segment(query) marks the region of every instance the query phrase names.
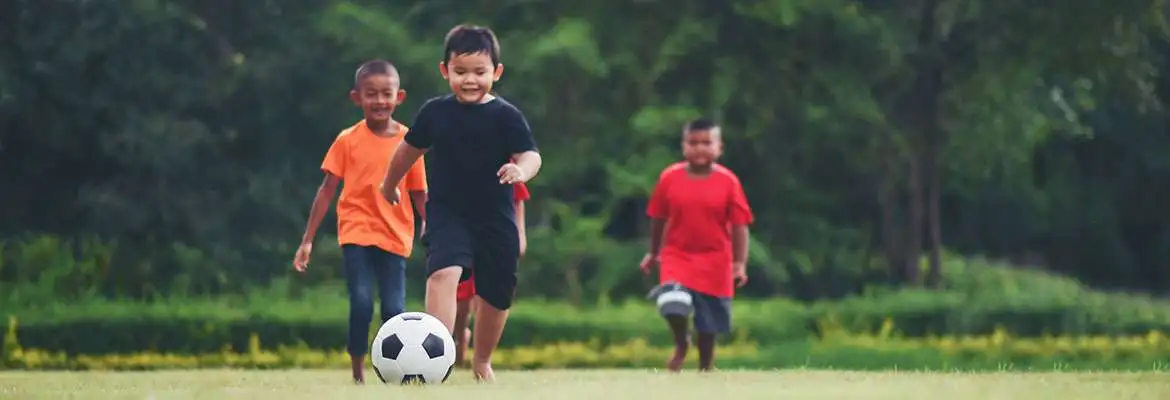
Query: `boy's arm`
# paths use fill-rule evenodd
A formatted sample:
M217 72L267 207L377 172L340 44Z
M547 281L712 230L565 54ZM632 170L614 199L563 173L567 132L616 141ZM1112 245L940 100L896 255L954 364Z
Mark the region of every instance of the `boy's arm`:
M339 177L327 172L322 182L317 191L313 202L310 211L304 234L302 238L302 244L312 243L319 226L328 210L340 181Z
M520 246L520 254L521 256L525 255L527 246L525 211L525 201L517 199L514 205L516 215L515 218L519 236Z
M649 255L653 257L657 257L661 249L667 220L670 212L670 206L667 195L667 189L671 181L671 176L665 171L659 175L659 179L651 193L648 203L646 212L650 220L650 234Z
M658 256L660 252L665 230L666 220L652 217L650 220L650 235L649 254L654 257Z
M328 209L335 195L338 186L346 172L349 150L348 131L342 131L334 140L322 161L321 168L325 176L318 189L312 205L301 245L311 244L315 237L316 232Z
M731 234L733 255L733 272L740 287L746 284L747 280L746 265L749 247L749 225L754 221L754 216L738 178L733 177L733 186L728 216L732 226Z
M518 178L518 183L527 182L537 175L542 165L542 158L539 152L529 124L521 111L513 107L508 107L504 117L504 138L506 142L506 147L512 157L513 163L522 171L522 175Z
M513 159L517 160L515 163L523 172L523 176L520 181L521 184L528 181L537 175L542 165L542 157L538 152L530 150L524 152L513 154Z
M731 235L733 254L733 265L741 265L746 264L749 250L749 225L733 225Z
M423 226L425 227L426 213L426 204L428 197L426 190L413 190L409 192L412 203L420 218L423 222Z
M394 193L398 185L403 179L408 171L416 160L424 154L426 150L415 147L405 141L403 141L396 149L391 158L388 169L383 181L382 186L383 195L391 202L396 204L398 201L398 195Z
M431 131L434 106L433 99L424 103L417 114L411 127L404 136L402 141L396 148L391 158L381 189L384 197L392 203L396 204L398 200L397 186L415 164L427 151L431 147L433 139Z
M410 168L405 179L405 186L410 195L414 207L423 223L424 230L425 230L427 191L425 163L423 157L419 157Z

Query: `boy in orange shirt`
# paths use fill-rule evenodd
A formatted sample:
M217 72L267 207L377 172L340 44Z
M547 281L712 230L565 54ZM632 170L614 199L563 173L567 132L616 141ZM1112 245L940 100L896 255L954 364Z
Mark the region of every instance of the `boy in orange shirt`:
M389 164L390 157L408 129L391 118L395 108L405 100L406 94L400 87L400 77L395 67L387 61L375 60L364 63L356 72L354 86L350 93L351 100L363 110L364 119L340 132L328 151L321 166L325 176L313 202L303 239L294 259L295 270L304 273L308 265L315 234L328 209L339 183L344 180L345 184L337 206L338 222L338 241L341 246L350 305L348 342L347 349L351 357L353 378L357 384L364 383L364 359L368 351L368 338L373 312L373 295L371 286L377 285L381 297L380 310L383 322L405 310L405 276L406 260L411 254L415 231L412 203L424 221L427 184L424 162L421 158L414 163L398 187L411 196L397 204L391 204L383 198L379 189Z

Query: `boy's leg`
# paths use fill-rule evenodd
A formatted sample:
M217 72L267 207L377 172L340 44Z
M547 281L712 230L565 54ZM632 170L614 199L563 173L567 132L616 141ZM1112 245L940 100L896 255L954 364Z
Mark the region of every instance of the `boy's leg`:
M453 264L433 271L428 276L425 297L425 304L426 312L440 320L451 332L454 337L454 329L455 319L457 312L456 292L463 267Z
M426 313L440 320L455 336L455 293L460 281L470 277L470 271L466 267L472 263L472 236L468 232L467 222L445 207L432 201L427 203L427 230L422 236L422 246L427 247L427 276Z
M405 312L406 284L405 270L407 261L402 256L384 251L376 248L381 261L377 263L374 269L378 282L379 289L381 321L382 324L401 313Z
M470 314L470 305L474 296L472 288L473 281L469 280L459 283L457 291L457 302L453 336L456 343L456 364L463 364L466 359L465 356L469 345L470 333L468 325Z
M373 303L371 285L373 279L368 248L354 245L342 245L343 267L345 271L347 288L350 306L347 346L347 350L351 358L351 367L354 381L358 383L364 383L364 359L368 351L368 339L373 310Z
M727 298L720 298L692 291L693 301L695 311L694 318L695 329L698 333L697 345L699 353L699 367L701 371L713 371L717 335L729 333L731 320L730 314L731 300Z
M684 363L689 347L688 322L686 316L669 316L665 317L674 339L675 347L673 355L667 362L667 369L672 372L680 372Z
M471 237L465 222L449 210L433 202L428 204L427 230L424 234L422 240L427 249L427 281L425 297L425 312L440 320L455 335L454 324L457 311L456 300L458 282L470 278L470 271L464 267L472 264L473 251Z
M482 381L494 381L494 373L491 366L491 357L501 338L514 299L517 280L516 273L519 256L518 251L518 237L505 235L482 235L484 240L477 240L474 264L477 270L474 276L477 297L475 317L474 336L477 344L474 349L472 366L476 379ZM510 238L514 240L489 240L488 239Z

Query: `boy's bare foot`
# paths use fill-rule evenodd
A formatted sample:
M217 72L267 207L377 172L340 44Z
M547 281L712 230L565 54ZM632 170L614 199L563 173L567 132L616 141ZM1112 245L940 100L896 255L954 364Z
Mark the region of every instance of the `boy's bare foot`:
M351 356L351 362L352 376L355 384L364 384L364 357L358 356Z
M473 374L477 382L484 383L493 383L495 380L493 369L490 363L475 362L472 366Z
M685 361L687 351L684 347L684 349L676 349L672 358L668 360L667 365L667 369L672 372L680 372L682 368Z

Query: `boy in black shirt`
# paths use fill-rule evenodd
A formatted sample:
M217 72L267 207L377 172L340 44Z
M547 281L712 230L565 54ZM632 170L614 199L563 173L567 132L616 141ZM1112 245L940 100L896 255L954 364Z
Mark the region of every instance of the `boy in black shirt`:
M476 339L472 367L476 380L493 381L491 356L500 339L515 294L519 241L513 206L513 184L526 182L536 175L542 163L529 126L522 112L505 100L492 94L491 89L503 72L497 38L489 28L461 25L449 31L445 41L444 61L439 64L441 74L449 83L453 93L428 100L420 109L409 131L392 156L382 189L383 195L394 204L399 200L398 184L415 161L428 152L429 194L426 225L422 240L427 249L426 312L441 320L449 329L453 328L456 311L456 289L460 281L474 278L479 303L476 308L474 335ZM473 265L476 270L473 278L470 269Z

